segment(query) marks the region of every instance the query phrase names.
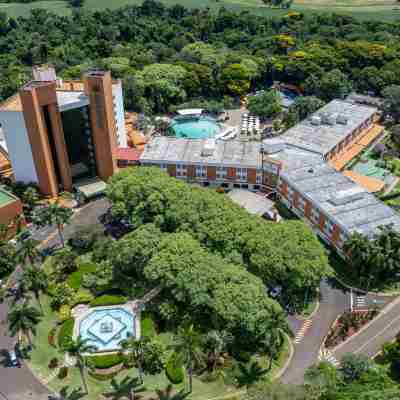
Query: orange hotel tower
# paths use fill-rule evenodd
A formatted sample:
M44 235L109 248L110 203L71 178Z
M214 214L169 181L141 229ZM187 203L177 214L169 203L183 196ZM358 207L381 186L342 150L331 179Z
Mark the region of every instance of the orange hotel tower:
M116 154L118 147L126 147L126 136L121 82L112 80L110 72L102 71L90 71L84 75L83 81L71 81L63 82L57 79L53 68L35 68L34 73L34 80L23 86L18 93L0 105L0 121L7 145L9 156L16 180L27 182L36 182L44 196L56 197L60 191L71 191L75 182L84 179L97 177L105 181L117 170Z

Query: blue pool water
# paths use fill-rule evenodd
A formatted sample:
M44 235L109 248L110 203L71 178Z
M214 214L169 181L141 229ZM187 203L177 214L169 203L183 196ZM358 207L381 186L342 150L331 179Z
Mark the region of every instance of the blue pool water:
M208 117L203 116L199 117L178 117L174 118L170 126L172 130L178 138L201 139L212 138L221 131L221 127L215 119Z
M134 336L135 330L135 314L131 313L124 309L116 307L117 308L98 309L94 309L89 315L82 319L79 326L79 334L84 339L88 339L88 344L96 346L98 352L103 351L117 350L121 347L120 342L131 336Z

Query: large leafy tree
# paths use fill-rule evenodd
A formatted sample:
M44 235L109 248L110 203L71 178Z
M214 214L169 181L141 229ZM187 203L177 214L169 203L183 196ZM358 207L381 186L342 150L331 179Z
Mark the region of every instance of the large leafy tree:
M177 364L185 366L187 370L189 379L189 393L191 393L193 388L193 376L195 367L201 364L204 360L203 347L203 339L199 332L196 331L193 325L188 325L180 327L177 334L175 335L173 345L171 346L176 355L176 360Z
M36 330L36 325L41 321L40 312L35 308L31 306L26 302L23 302L12 307L7 316L8 324L10 332L12 336L18 335L20 341L22 334L26 336L31 347L33 345L32 340L32 334L35 334Z
M79 336L74 340L72 340L66 344L63 350L67 352L76 359L76 364L79 370L81 376L82 384L86 394L89 393L87 384L86 379L85 373L87 365L87 360L85 357L85 353L90 353L96 350L95 346L89 344L89 340Z
M40 294L47 289L48 285L48 279L47 275L45 271L35 266L31 266L25 269L22 276L22 283L26 289L33 292L42 313L43 311L42 305L40 299Z
M251 96L248 101L248 109L251 113L260 117L267 118L275 117L282 112L281 100L278 92L274 90L270 90L254 96Z
M61 206L56 202L46 207L39 209L34 216L34 220L33 221L35 225L40 227L47 226L51 226L56 225L62 247L64 247L64 238L63 234L64 226L69 223L73 214L72 210L68 208Z

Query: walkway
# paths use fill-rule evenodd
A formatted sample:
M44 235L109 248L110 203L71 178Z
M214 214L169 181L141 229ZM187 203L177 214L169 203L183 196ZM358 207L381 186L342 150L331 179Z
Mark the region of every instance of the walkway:
M336 283L323 281L320 287L321 298L319 310L316 315L312 318L312 322L305 322L297 333L294 345L295 351L292 361L288 368L283 375L281 379L284 383L299 384L303 383L304 371L318 361L319 351L320 347L332 324L338 315L349 309L350 305L350 299L349 292L341 288L336 286Z
M13 349L16 339L8 336L8 327L6 321L9 307L6 302L0 305L0 400L47 400L50 393L46 387L41 383L36 378L25 364L22 364L21 368L8 367L8 360L7 351ZM66 239L72 237L77 231L83 227L93 225L97 223L100 216L105 213L109 206L108 202L105 198L101 198L86 205L79 210L77 210L72 219L71 224L66 227L64 233ZM46 246L52 246L58 244L58 234L56 228L52 227L34 231L34 237L44 242ZM14 275L18 280L19 268Z

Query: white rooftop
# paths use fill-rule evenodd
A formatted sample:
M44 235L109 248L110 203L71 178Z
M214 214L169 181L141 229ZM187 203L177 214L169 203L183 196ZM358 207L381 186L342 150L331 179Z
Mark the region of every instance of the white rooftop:
M56 93L57 97L57 101L61 112L89 105L89 99L87 95L83 92L77 91L57 91Z

